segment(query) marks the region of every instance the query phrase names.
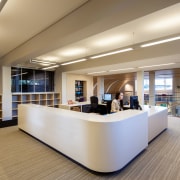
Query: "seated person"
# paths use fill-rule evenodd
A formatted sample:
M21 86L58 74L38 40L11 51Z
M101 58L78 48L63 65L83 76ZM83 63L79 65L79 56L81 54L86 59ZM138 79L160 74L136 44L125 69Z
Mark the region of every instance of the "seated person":
M123 98L123 93L118 92L117 94L116 92L115 99L112 101L111 106L111 112L117 112L123 110L123 100L122 102Z
M121 91L120 94L120 111L123 111L124 109L123 97L123 93Z

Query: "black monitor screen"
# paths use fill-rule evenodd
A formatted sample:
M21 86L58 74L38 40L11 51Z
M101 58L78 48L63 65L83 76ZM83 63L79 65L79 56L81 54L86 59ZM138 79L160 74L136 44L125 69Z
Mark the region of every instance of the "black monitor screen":
M112 95L107 93L105 94L104 95L104 101L111 101L112 99Z
M138 96L130 96L130 109L138 109L139 105L138 98Z

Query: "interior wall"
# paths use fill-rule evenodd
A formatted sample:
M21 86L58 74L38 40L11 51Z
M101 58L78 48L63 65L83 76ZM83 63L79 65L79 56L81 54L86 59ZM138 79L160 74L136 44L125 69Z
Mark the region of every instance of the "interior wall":
M86 81L86 87L87 85L86 90L87 88L86 99L88 101L90 101L90 96L94 95L93 94L93 78L92 76L82 75L70 74L66 74L66 87L63 88L66 88L66 97L62 98L63 100L62 104L63 103L67 103L67 100L71 100L75 101L75 81L77 80L82 81ZM63 96L64 96L63 92L62 95Z

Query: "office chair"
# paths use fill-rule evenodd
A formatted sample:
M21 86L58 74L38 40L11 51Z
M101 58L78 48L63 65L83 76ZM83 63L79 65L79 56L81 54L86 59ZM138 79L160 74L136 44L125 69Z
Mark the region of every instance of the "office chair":
M91 107L91 112L93 112L97 113L98 111L98 97L94 96L92 96L90 97Z
M98 104L98 97L94 96L92 96L90 97L91 107L91 112L98 113L102 115L107 114L107 110L106 106Z

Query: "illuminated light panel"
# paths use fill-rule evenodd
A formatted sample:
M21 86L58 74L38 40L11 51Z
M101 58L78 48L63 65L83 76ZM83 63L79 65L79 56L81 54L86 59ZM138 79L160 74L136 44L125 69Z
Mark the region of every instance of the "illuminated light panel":
M121 69L109 70L109 72L118 71L131 70L136 68L123 68L125 69Z
M40 63L41 66L49 66L51 64L44 63Z
M91 74L98 74L108 72L106 71L98 71L100 72L96 72L86 73L90 75Z
M180 36L175 37L162 40L149 43L147 43L139 46L142 47L147 47L160 44L169 42L177 40L180 40Z
M167 64L161 64L155 65L145 66L137 67L140 68L145 68L154 67L163 66L172 65L176 63L169 63Z
M55 64L53 65L57 64L54 62L50 62L36 59L31 59L30 61L31 63L42 64L52 65Z
M58 65L53 65L55 66L51 66L43 68L42 67L43 70L52 69L60 66Z
M102 57L111 55L125 52L133 50L133 48L128 48L120 50L119 50L107 53L94 56L90 57L90 59L94 59Z
M54 56L44 56L42 57L38 58L40 57L37 58L47 61L58 61L60 59Z
M81 59L69 62L65 63L60 64L62 65L67 65L80 62L82 62L88 60L84 58L82 59Z
M77 49L73 49L65 51L61 53L62 56L69 57L82 54L86 52L84 48L75 48Z

